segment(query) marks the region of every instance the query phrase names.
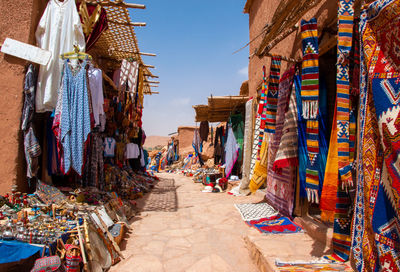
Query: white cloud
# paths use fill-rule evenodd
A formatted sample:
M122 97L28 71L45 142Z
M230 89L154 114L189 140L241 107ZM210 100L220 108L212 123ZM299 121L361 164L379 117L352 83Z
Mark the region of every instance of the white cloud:
M245 67L244 67L237 72L238 74L243 76L248 77L248 66L247 66Z
M189 105L190 102L190 98L174 98L171 102L172 105L175 106L185 106Z

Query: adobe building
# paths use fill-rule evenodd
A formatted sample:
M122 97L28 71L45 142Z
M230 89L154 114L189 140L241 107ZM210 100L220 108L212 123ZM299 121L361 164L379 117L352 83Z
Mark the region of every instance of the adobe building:
M26 170L21 127L21 115L23 103L23 87L25 72L25 68L27 61L8 55L0 53L0 95L2 99L0 101L0 114L1 118L0 127L1 151L0 162L0 196L11 190L12 185L16 184L19 191L27 191ZM47 1L35 0L2 0L0 3L0 44L2 44L6 38L11 38L26 43L34 45L36 27L47 4Z

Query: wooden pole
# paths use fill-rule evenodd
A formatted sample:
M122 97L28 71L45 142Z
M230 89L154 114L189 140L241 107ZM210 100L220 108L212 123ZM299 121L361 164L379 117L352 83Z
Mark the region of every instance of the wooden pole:
M140 55L149 56L155 56L153 57L158 56L156 54L152 53L139 52Z
M133 26L138 26L143 27L147 25L145 22L137 22L125 23L112 20L108 20L108 23L116 24L118 25Z
M145 82L149 83L158 84L161 82L157 81L151 81L145 80Z
M149 74L143 74L146 76L154 78L159 78L159 76L157 76Z
M102 1L102 2L94 0L84 0L88 3L95 4L99 4L102 6L113 6L129 8L144 9L146 8L146 6L142 4L136 4L126 3L122 1L118 2L109 0L107 1Z
M155 66L151 65L143 65L144 67L149 68L155 68Z
M78 232L78 237L81 251L82 259L83 257L84 269L86 271L88 271L88 266L85 251L83 243L83 241L78 219L76 219L76 221Z

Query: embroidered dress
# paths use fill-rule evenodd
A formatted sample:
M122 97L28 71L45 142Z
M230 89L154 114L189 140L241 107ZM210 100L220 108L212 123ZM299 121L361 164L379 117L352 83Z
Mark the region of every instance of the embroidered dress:
M71 69L68 61L65 61L64 66L63 85L61 89L61 99L59 102L59 108L56 112L56 117L53 124L53 129L61 147L63 156L62 165L62 171L67 174L72 168L81 176L84 163L84 156L85 144L89 134L91 131L91 124L89 104L89 97L87 88L86 71L86 59L77 70L75 74Z
M63 63L59 61L59 56L64 53L70 52L74 50L74 44L78 45L80 51L85 51L85 40L79 15L74 0L65 0L62 2L58 0L50 0L42 16L36 31L36 39L38 47L53 52L49 63L45 66L41 65L38 78L36 100L36 112L52 111L55 107L58 101L57 94L60 84L62 65Z

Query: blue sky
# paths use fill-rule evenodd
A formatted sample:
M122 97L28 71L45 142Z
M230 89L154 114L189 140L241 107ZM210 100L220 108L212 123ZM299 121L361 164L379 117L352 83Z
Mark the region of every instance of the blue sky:
M156 66L156 69L152 69L153 73L160 78L155 81L160 81L159 87L154 91L160 91L157 95L145 96L143 120L143 126L147 135L156 135L165 136L170 133L176 132L178 126L195 125L194 118L195 114L192 105L201 104L207 104L207 97L211 94L215 96L224 95L238 95L242 81L247 80L248 47L235 54L231 54L248 42L248 15L242 13L245 1L241 0L205 0L201 1L185 0L174 0L170 1L162 0L141 1L129 0L127 2L147 5L145 10L135 9L130 10L132 22L146 22L148 26L135 28L141 52L157 53L157 57L143 57L145 63Z

